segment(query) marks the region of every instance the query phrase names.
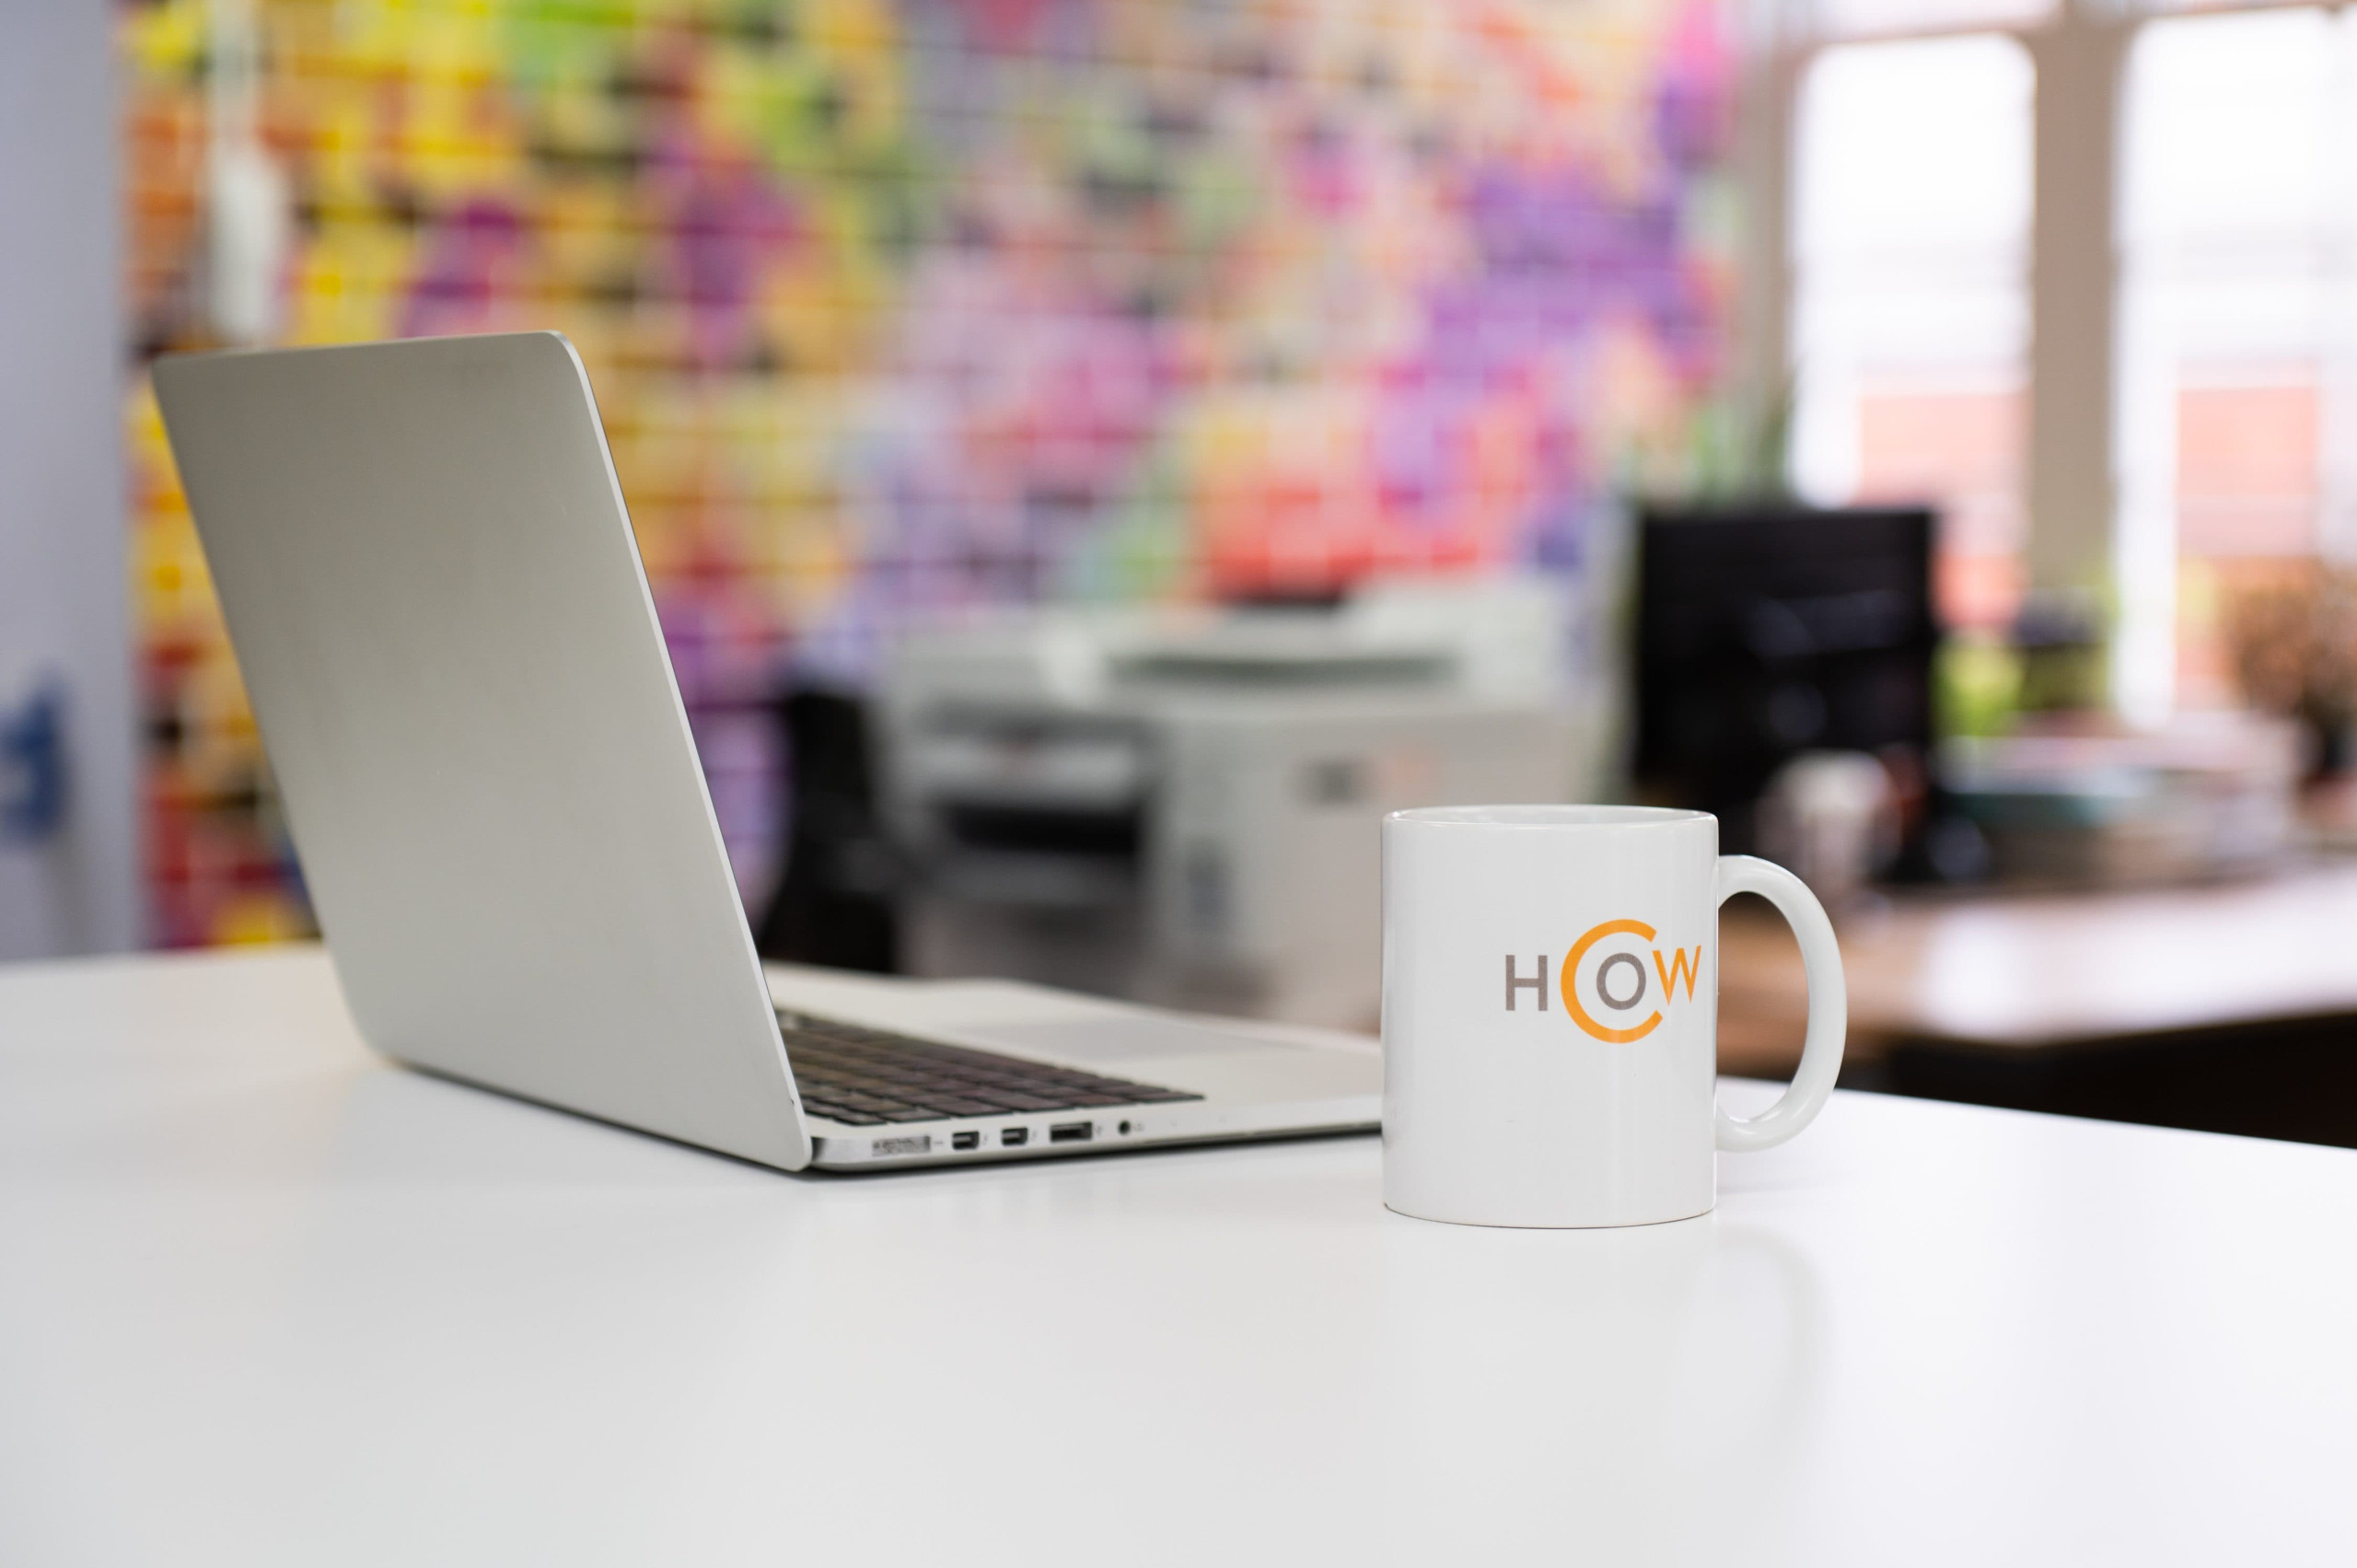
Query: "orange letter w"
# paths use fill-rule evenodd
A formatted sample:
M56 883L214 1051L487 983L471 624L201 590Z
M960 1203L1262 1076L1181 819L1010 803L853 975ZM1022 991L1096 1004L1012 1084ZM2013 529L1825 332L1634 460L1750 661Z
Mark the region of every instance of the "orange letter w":
M1660 948L1653 951L1654 963L1660 977L1666 1000L1674 995L1678 980L1683 978L1688 997L1692 999L1699 972L1701 949L1699 946L1691 950L1678 948L1671 949L1674 956L1666 968Z

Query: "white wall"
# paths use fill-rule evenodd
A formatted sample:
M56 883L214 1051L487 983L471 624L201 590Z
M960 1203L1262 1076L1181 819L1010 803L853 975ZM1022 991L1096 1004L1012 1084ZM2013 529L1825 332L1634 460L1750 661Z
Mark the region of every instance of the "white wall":
M111 46L113 7L103 0L0 0L0 711L15 705L44 673L61 679L66 694L67 811L60 832L33 844L0 844L0 959L131 947L141 937L134 800L135 751L120 432L122 362L115 79Z

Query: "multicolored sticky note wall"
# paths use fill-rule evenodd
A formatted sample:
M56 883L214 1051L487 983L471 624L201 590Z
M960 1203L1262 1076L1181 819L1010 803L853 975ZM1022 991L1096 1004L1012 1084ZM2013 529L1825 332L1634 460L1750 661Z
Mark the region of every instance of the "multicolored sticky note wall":
M143 354L259 335L290 343L552 326L571 335L589 366L741 880L755 893L771 874L780 807L764 702L795 671L858 681L898 622L974 602L1326 592L1374 570L1460 569L1513 561L1576 572L1585 519L1647 443L1676 442L1714 372L1726 285L1715 175L1731 64L1712 0L163 0L125 13L132 311ZM148 820L157 939L180 945L300 932L308 923L261 754L149 395L130 398L140 616L151 733Z

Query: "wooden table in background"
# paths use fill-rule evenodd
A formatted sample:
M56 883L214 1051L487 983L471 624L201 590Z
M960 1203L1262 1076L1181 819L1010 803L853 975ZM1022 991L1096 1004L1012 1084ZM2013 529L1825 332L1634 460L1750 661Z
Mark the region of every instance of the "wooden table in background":
M1842 941L1852 1003L1852 1047L1843 1080L1854 1086L2183 1126L2357 1144L2357 863L2343 860L2246 881L2166 889L1905 898L1843 925ZM1788 1074L1796 1057L1805 1006L1797 950L1785 928L1756 900L1729 905L1722 939L1722 1072L1765 1076Z

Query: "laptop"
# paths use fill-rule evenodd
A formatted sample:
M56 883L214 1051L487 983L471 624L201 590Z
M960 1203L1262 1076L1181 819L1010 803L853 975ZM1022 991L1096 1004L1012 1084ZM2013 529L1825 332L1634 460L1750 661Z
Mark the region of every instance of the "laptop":
M280 790L310 898L354 1019L375 1051L427 1071L780 1168L868 1170L1375 1127L1379 1118L1380 1054L1357 1037L1168 1013L1007 981L899 980L761 966L742 910L584 366L561 334L527 333L164 358L154 368L164 420Z

